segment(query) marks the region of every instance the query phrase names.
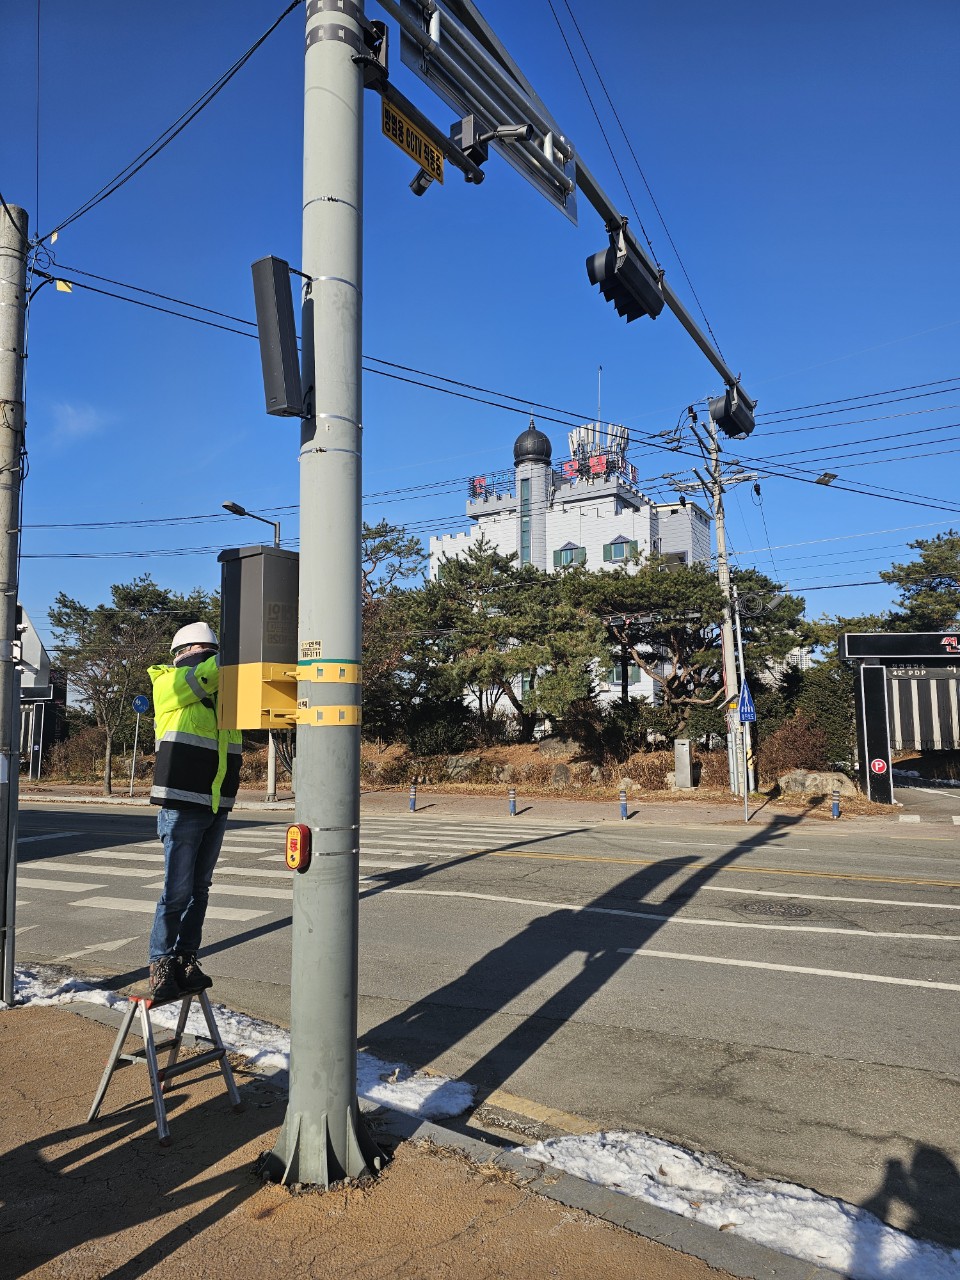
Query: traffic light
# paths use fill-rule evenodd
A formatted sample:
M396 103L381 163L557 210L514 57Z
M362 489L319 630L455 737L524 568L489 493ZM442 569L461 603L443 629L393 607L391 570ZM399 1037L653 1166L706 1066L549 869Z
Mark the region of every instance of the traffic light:
M605 299L613 303L618 313L630 322L643 315L657 316L664 307L664 299L659 286L659 276L649 265L646 260L627 245L622 227L611 235L610 247L586 258L586 268L591 283L598 286Z
M254 296L264 384L266 411L270 415L302 417L303 409L300 365L290 279L290 268L286 261L270 255L252 264Z
M723 395L709 400L709 412L712 420L724 434L733 439L746 439L755 428L754 413L756 402L751 400L738 385L728 387Z

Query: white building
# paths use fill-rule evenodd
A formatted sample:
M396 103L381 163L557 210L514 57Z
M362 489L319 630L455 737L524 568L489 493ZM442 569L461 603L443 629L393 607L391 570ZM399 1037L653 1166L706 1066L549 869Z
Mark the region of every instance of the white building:
M550 439L535 427L532 417L529 427L515 440L513 483L498 484L483 477L474 477L465 516L474 523L468 531L430 538L430 576L435 579L442 559L460 558L483 538L503 554L517 553L517 562L551 572L575 562L597 570L656 552L677 564L711 561L711 517L694 502L657 503L638 489L635 468L625 461L626 429L612 425L603 439L595 423L569 433L571 458L554 470ZM654 683L633 666L630 675L630 695L655 700ZM620 695L619 667L600 686L608 700Z

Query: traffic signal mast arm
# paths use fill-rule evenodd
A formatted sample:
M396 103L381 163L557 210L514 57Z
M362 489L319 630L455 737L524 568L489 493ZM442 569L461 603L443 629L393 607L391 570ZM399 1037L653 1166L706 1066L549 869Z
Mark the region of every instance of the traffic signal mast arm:
M577 184L580 191L603 220L608 230L621 229L628 248L655 281L664 301L723 379L726 386L732 388L738 385L738 380L692 317L658 268L653 264L617 209L578 155L576 159Z
M590 279L628 320L658 313L666 304L724 381L726 393L710 404L710 413L725 435L744 439L753 429L754 402L743 392L735 375L627 226L625 219L585 165L541 99L472 0L379 0L380 6L400 25L404 61L445 101L464 117L454 128L456 142L475 132L484 145L443 152L475 182L463 164L463 158L481 165L486 158L485 141L495 138L502 155L575 223L577 188L600 216L611 238L610 247L587 260ZM421 128L434 133L425 117L420 117Z

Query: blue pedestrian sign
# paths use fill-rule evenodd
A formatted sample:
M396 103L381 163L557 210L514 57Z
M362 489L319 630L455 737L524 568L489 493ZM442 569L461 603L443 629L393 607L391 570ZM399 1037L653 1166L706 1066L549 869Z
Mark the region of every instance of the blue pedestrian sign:
M145 695L138 695L133 699L132 706L134 711L139 714L145 713L149 710L150 704L149 698Z
M741 724L755 722L757 718L755 706L747 682L744 680L741 687L738 704L738 710L739 720Z

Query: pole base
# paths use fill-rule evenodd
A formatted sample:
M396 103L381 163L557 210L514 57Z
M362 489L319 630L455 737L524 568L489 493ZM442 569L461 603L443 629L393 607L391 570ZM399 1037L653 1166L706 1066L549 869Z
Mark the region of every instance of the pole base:
M300 1185L321 1186L327 1189L338 1182L372 1177L383 1170L386 1158L369 1135L359 1114L347 1111L345 1132L346 1151L336 1153L330 1135L327 1113L320 1114L319 1122L306 1119L302 1113L288 1112L274 1150L262 1155L256 1165L256 1174L265 1180L289 1186Z

